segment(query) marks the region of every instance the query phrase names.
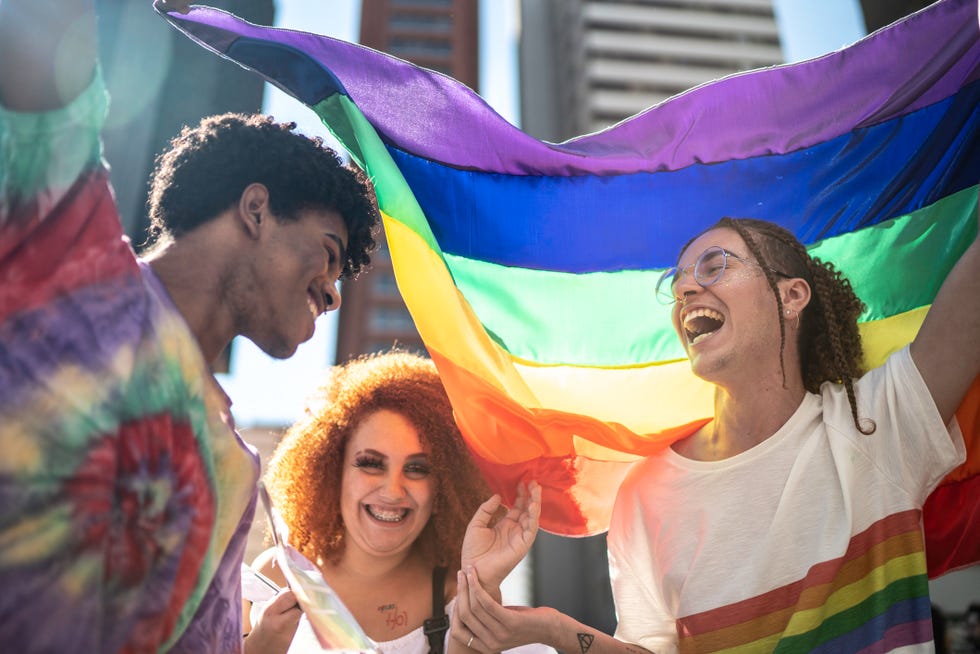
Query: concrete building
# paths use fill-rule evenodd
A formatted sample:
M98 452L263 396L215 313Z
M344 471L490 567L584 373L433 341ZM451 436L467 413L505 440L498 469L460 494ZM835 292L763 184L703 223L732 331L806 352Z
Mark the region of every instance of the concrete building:
M520 47L521 106L523 130L539 138L556 142L602 129L687 89L727 75L784 61L771 0L523 0L521 7L522 35Z
M931 4L935 0L859 0L868 33L873 32L903 17L922 9Z

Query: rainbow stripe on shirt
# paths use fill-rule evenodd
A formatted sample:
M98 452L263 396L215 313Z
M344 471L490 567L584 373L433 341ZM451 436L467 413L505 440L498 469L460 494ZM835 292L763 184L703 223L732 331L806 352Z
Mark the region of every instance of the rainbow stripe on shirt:
M814 565L803 579L734 604L677 619L680 652L777 652L782 653L879 652L931 641L932 633L928 580L919 511L911 510L889 515L853 537L843 557Z

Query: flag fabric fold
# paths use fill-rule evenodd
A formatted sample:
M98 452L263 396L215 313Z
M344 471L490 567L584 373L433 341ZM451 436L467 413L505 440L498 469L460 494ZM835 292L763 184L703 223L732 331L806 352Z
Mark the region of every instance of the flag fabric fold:
M943 278L976 234L977 185L980 175L980 48L976 0L944 0L841 50L808 61L742 73L696 87L603 131L556 144L535 140L503 120L480 97L455 80L367 48L314 34L252 25L219 10L195 6L188 15L165 15L170 22L201 45L262 75L315 111L374 182L399 288L447 388L464 436L492 487L511 500L517 479L537 479L544 487L543 528L563 535L588 535L606 529L616 489L631 464L697 429L712 416L712 390L692 375L664 308L653 297L654 283L688 238L725 215L773 220L793 231L815 255L837 264L869 307L860 319L868 367L875 366L913 338ZM924 519L931 576L980 561L980 379L957 413L969 449L968 461L945 479L926 504Z

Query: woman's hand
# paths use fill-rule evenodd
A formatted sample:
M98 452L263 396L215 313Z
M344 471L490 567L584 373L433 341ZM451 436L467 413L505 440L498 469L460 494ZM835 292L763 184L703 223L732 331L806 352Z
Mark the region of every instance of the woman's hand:
M548 607L535 608L519 606L503 606L487 593L481 585L481 581L473 569L458 572L458 587L456 604L451 623L451 637L461 645L480 652L491 653L533 643L553 644L559 613Z
M286 588L279 593L263 607L259 609L256 621L251 631L244 640L244 654L285 654L289 647L295 634L302 612L292 591Z
M499 521L493 522L493 518L501 504L501 496L495 495L481 505L468 525L462 547L461 563L463 568L474 567L481 582L488 591L499 595L499 585L529 551L537 532L541 506L541 487L533 481L526 485L518 484L516 502Z
M644 648L615 638L599 630L587 626L552 608L540 607L503 606L483 588L484 584L472 568L459 572L457 581L458 587L456 604L451 623L451 636L454 654L464 647L482 654L489 654L533 643L540 643L551 647L560 652L581 652L591 654L654 654Z

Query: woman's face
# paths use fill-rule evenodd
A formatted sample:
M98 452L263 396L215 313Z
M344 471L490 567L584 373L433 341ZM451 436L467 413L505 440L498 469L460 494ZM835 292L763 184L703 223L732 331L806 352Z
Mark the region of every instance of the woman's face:
M410 421L400 414L389 410L381 410L367 416L354 431L346 447L341 485L341 514L344 522L346 548L355 548L370 556L384 557L407 553L427 523L432 513L435 494L435 484L428 456L421 444L418 433Z

